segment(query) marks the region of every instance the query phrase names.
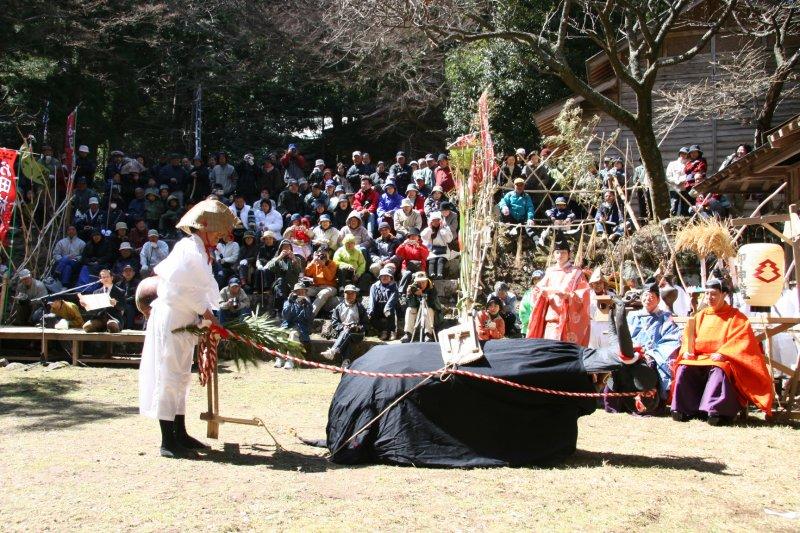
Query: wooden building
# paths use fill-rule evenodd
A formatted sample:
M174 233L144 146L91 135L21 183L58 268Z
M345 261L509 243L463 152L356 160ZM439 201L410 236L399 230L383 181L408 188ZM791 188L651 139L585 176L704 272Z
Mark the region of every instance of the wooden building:
M660 144L665 166L677 157L679 147L700 144L709 165L709 174L717 169L728 155L734 152L739 144L753 142L754 126L730 120L701 121L690 117L671 130ZM713 79L716 74L714 64L722 56L741 49L744 43L743 37L727 34L723 31L711 39L706 49L687 62L660 69L654 89L655 93L663 89L669 90L679 84L691 84ZM587 59L585 63L587 81L593 87L615 102L632 111L636 110L636 99L631 88L617 79L607 56L601 52ZM623 157L626 149L630 150L630 159L638 163L638 152L634 136L628 129L584 100L582 96L572 95L572 99L580 105L585 117L597 115L600 121L596 129L598 136L609 138L615 130L620 130L617 146ZM676 29L667 36L664 48L664 55L673 55L683 52L696 42L700 34L699 30L688 28ZM536 124L543 137L556 134L554 122L567 99L563 99L533 114ZM800 98L784 99L778 107L773 120L773 124L779 124L800 112ZM698 2L690 9L700 9L703 2ZM656 97L653 108L658 108L659 103Z

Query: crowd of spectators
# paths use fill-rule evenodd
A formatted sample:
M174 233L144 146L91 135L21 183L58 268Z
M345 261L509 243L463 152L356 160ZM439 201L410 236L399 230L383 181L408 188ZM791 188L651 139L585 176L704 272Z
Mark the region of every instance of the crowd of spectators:
M448 261L458 256L458 212L448 194L456 187L446 153L410 160L404 152L397 152L393 163L372 162L369 153L353 152L351 165L329 166L320 158L311 167L296 145L290 144L284 152L269 155L261 164L249 152L235 165L225 152L191 160L176 154L165 154L150 164L142 157L112 151L104 168L98 168L87 146L80 146L75 166L70 218L72 222L54 248L49 289L75 288L82 295L102 290L108 278L125 289L122 295L113 291L115 325L102 324L107 329L142 327L133 304L136 282L154 274L155 267L164 260L181 234L175 227L182 215L196 203L211 196L225 203L242 224L216 246L212 268L220 289L220 313L222 320L239 318L257 309L282 319L286 327L296 328L301 339L308 339L311 320L322 315L350 333L331 352L338 355L355 334L352 313L341 308L352 294L369 297L369 305L356 317L362 328L368 323L384 341L401 335L397 329L410 307L412 316L420 298L428 298L430 311L441 309L430 294L431 280L444 278ZM45 146L40 161L49 171L59 198L67 194L66 170ZM37 323L44 309L44 301L31 299L34 309L26 310L23 321ZM87 331L101 329L100 319L83 310ZM23 178L19 184L24 191L34 186ZM401 340L408 342L412 336L407 326ZM432 325L423 334L432 334Z

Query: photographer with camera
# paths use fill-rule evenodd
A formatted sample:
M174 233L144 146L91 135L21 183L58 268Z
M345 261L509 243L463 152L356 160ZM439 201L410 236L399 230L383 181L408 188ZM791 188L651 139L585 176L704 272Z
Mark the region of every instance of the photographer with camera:
M225 323L229 321L242 318L251 313L250 304L250 298L242 288L238 278L234 277L229 280L229 284L220 291L220 322Z
M307 295L307 288L301 281L294 285L293 290L288 297L283 305L281 327L287 329L294 329L298 336L300 342L306 343L310 342L310 331L313 320L312 305ZM293 364L291 360L284 361L282 358L276 357L274 367L289 369L293 368Z
M284 240L280 244L274 258L267 263L266 268L274 277L274 282L272 287L274 299L274 307L272 313L273 318L282 310L285 302L291 289L299 280L302 270L300 259L294 255L291 242Z
M355 285L347 285L344 289L344 301L335 308L332 314L332 330L336 335L336 340L331 348L322 352L321 355L330 361L334 360L336 356L341 355L342 359L342 364L346 369L350 364L350 348L355 343L361 342L365 335L368 317L367 311L358 300L359 290Z
M434 342L434 331L435 313L441 311L442 307L439 301L436 289L432 282L427 278L424 271L420 271L413 274L413 281L408 287L406 294L406 306L404 332L401 342L406 343L411 342L417 326L422 326L425 342ZM423 310L423 315L420 319L420 310Z

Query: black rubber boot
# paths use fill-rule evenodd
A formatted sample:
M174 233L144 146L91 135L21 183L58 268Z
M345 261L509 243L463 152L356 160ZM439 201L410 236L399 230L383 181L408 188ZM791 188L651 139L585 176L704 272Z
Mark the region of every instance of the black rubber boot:
M162 440L160 448L160 456L168 458L176 458L180 456L180 453L176 441L173 421L159 420L160 429L161 429Z
M176 415L174 425L174 431L176 442L181 446L189 450L202 449L209 449L211 447L188 435L185 425L185 415Z

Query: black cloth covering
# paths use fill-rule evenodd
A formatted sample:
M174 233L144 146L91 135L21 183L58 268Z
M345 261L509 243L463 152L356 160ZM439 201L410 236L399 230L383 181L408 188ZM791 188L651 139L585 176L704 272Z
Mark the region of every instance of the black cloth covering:
M466 377L451 375L445 382L436 377L396 405L377 422L332 456L332 461L344 464L384 462L419 466L469 467L543 465L561 462L576 451L578 417L592 413L597 406L595 398L570 398L531 392ZM567 391L595 392L587 368L593 371L611 371L619 368L619 362L607 354L570 343L539 339L514 339L488 342L484 347L485 359L463 368L474 372L503 378L520 383ZM327 429L327 446L332 453L359 429L402 394L419 383L420 379L373 378L344 374L332 400ZM377 346L353 363L352 369L393 373L404 373L437 370L443 366L439 345L434 342Z

